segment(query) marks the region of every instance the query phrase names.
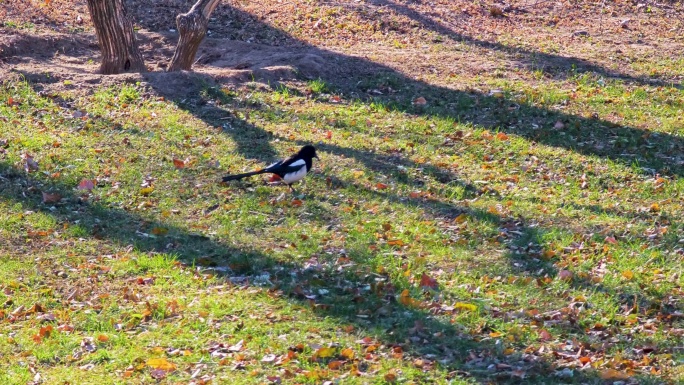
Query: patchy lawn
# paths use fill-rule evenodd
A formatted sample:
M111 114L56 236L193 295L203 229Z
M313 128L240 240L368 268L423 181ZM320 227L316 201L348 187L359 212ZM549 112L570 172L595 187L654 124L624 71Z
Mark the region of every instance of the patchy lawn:
M573 5L545 15L543 4L526 12L507 9L503 18L490 4L453 1L439 6L459 14L466 33L459 39L439 27L441 7L431 13L422 2L338 5L298 2L298 13L271 6L264 15L248 6L225 6L216 17L250 21L241 26L224 23L202 49L196 74L95 75L97 55L86 16L81 28L64 29L83 6L66 9L56 0L54 9L28 8L4 22L3 30L16 38L0 69L8 76L0 91L0 357L0 384L285 383L616 383L677 383L684 381L683 228L684 181L683 62L675 53L682 40L665 22L674 10L617 4L599 19L604 24L629 16L628 28L613 24L612 38L593 17L600 7ZM261 177L220 185L220 176L250 170L290 154L306 143L315 143L322 157L295 195ZM144 45L161 67L174 39L160 32L170 27L134 7ZM340 31L329 42L318 34L324 26L357 33L358 42ZM59 56L30 50L41 44L62 47ZM615 48L609 39L644 39ZM57 24L25 16L30 10ZM364 35L375 16L381 23Z

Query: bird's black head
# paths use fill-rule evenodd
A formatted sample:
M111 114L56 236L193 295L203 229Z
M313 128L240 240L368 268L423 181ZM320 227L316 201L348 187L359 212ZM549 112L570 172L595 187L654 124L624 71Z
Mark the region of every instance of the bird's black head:
M301 157L306 158L318 158L315 147L311 145L305 145L300 149L299 154Z

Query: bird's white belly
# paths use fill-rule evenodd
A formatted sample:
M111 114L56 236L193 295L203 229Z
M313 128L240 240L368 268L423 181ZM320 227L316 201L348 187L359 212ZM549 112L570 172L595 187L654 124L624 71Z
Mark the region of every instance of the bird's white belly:
M306 167L302 167L302 168L295 172L285 174L282 179L287 184L291 184L298 181L302 179L306 176L307 172Z

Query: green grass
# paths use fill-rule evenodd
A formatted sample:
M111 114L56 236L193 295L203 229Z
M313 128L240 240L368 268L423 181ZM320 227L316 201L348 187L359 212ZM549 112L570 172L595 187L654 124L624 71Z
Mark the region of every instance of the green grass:
M580 73L563 80L510 80L494 75L473 80L502 92L502 98L483 92L422 87L397 76L381 76L358 83L358 89L384 92L366 99L327 100L330 85L322 80L259 88L207 88L178 105L156 97L141 85L124 85L83 95L39 96L27 82L7 82L0 91L0 182L0 328L0 383L25 385L39 374L44 383L143 384L162 374L170 384L205 378L220 383L317 383L338 379L344 384L399 383L603 383L628 373L643 383L682 382L682 208L681 122L682 90L638 85ZM245 171L296 151L304 143L316 143L322 156L295 199L285 187L269 186L259 177L219 186L220 175ZM151 358L166 358L176 369L160 374L151 368ZM231 118L211 121L198 106L210 105ZM39 165L38 170L26 173L21 155L29 153ZM58 202L43 202L43 191L62 195ZM93 191L77 189L84 178L95 182ZM580 358L590 360L586 370L579 371ZM418 95L428 100L424 106L413 103ZM437 287L420 287L434 279Z

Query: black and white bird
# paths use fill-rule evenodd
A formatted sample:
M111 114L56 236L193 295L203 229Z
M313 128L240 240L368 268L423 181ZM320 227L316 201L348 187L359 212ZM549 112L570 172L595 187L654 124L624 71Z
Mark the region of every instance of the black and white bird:
M312 167L312 159L315 158L319 159L316 153L316 149L311 145L305 145L300 149L298 153L286 159L279 161L259 170L241 174L229 175L222 178L223 182L241 179L255 175L269 173L276 175L294 192L294 190L291 185L305 177Z

